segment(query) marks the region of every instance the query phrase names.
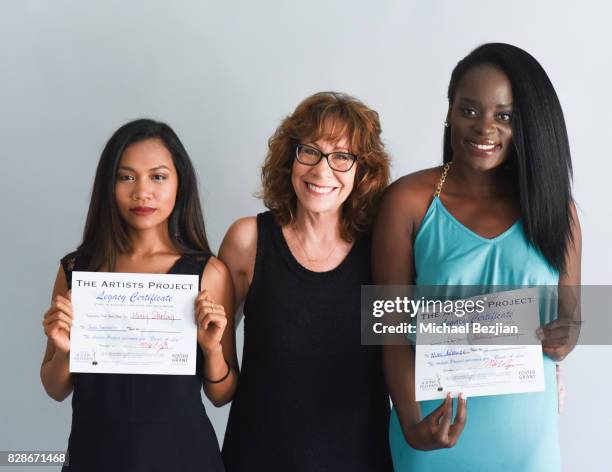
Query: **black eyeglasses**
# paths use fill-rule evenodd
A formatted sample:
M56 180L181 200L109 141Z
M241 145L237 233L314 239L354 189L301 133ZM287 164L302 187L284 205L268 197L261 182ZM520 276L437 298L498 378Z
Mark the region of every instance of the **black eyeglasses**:
M325 154L318 149L308 145L302 144L296 144L296 159L302 164L310 166L316 166L322 158L326 158L329 166L332 170L340 172L348 172L353 166L358 157L352 154L345 152L334 152L327 154Z

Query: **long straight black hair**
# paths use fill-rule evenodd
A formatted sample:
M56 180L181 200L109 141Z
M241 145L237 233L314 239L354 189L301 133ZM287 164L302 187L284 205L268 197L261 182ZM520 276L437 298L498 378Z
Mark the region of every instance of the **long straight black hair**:
M178 174L178 187L175 205L168 221L168 231L172 242L180 253L198 255L211 254L205 230L198 192L195 171L186 150L175 133L167 124L147 119L140 119L128 123L119 128L108 141L101 155L97 168L82 242L77 251L89 255L89 270L97 270L105 263L110 271L114 270L118 254L125 253L132 250L125 221L120 217L115 198L115 187L118 166L124 151L129 145L148 139L160 139L172 156L173 162Z
M465 73L475 66L490 65L500 68L507 76L511 84L513 99L512 126L512 148L508 161L514 185L519 195L521 212L525 234L529 242L540 250L551 266L561 273L565 270L567 249L572 242L570 206L572 202L571 188L572 166L566 127L561 106L554 88L545 71L535 58L520 48L505 43L489 43L478 47L458 63L453 70L448 88L449 107L453 105L456 89ZM450 138L450 128L444 128L444 163L451 161L453 157Z

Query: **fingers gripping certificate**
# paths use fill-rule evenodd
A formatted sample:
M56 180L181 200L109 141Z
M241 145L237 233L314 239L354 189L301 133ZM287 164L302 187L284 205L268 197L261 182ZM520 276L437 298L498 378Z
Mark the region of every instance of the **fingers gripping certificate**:
M432 314L417 313L421 329L417 333L417 345L415 351L415 384L417 401L445 398L448 391L454 396L460 393L469 396L495 395L541 391L545 390L542 350L535 333L539 325L539 301L537 289L529 288L488 294L471 298L482 300L483 312L471 317L458 318L452 313L435 315L436 323L431 323ZM500 327L501 323L482 321L499 319L504 318L504 327ZM500 331L505 338L503 342L499 340Z
M142 274L126 273L82 272L76 271L72 275L73 324L70 335L70 372L187 375L195 374L197 346L197 329L194 317L194 303L199 289L197 275Z

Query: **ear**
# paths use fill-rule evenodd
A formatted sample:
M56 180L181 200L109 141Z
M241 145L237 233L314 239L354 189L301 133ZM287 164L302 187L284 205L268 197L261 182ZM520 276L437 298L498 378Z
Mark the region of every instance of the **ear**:
M452 111L452 105L449 104L448 110L446 115L445 122L446 123L450 124L451 115Z

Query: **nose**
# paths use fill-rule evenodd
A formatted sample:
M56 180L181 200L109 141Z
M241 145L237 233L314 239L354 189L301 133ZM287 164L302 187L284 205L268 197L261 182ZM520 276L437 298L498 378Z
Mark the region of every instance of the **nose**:
M152 193L151 182L148 181L148 179L137 179L134 184L131 197L135 201L143 201L151 199Z
M322 157L318 163L314 166L312 168L312 172L316 173L318 175L322 175L333 174L333 171L329 165L328 157Z
M484 114L475 124L474 128L476 132L480 135L485 136L490 136L495 133L495 122L493 117Z

